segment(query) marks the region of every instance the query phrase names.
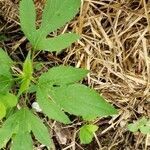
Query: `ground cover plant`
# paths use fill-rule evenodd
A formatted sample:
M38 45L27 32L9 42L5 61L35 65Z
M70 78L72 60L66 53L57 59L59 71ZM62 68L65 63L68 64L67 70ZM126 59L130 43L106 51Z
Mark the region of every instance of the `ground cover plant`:
M105 117L117 114L117 110L107 102L94 90L78 82L88 75L88 71L86 69L76 68L69 66L58 66L51 68L46 72L42 74L38 77L34 77L34 64L35 52L40 50L48 52L58 52L67 47L72 43L79 39L79 35L72 33L66 33L53 38L48 36L49 33L54 31L62 26L73 18L78 11L80 6L80 0L65 0L63 4L60 6L61 0L47 0L43 13L41 24L39 28L36 25L36 13L34 4L32 0L21 0L19 9L20 21L22 30L32 46L32 48L28 50L27 56L25 60L22 64L22 71L17 73L14 72L10 69L15 66L15 62L10 59L6 52L2 49L0 49L0 64L1 62L0 71L0 119L3 119L4 123L0 129L0 148L4 147L11 138L11 149L15 150L22 149L33 149L31 134L31 131L38 141L49 148L54 148L48 130L41 120L35 115L33 110L27 107L30 100L27 95L31 93L31 86L36 95L36 99L44 114L50 118L65 124L70 124L71 122L69 117L66 113L72 114L81 117L85 123L80 129L79 136L82 144L86 144L91 142L95 131L99 128L92 122L98 117ZM13 88L18 87L17 93L13 93ZM23 99L19 98L23 95Z
M150 66L149 60L150 54L150 40L149 23L150 3L146 0L127 0L129 1L119 0L108 1L104 0L82 0L80 10L73 20L70 21L58 30L49 34L48 37L55 37L64 33L76 33L81 36L76 42L64 50L57 53L53 52L35 51L35 56L33 64L34 68L33 76L38 78L42 72L46 72L51 67L61 65L68 65L75 66L78 68L86 68L91 71L81 82L93 88L107 99L108 102L117 106L118 114L112 117L99 117L93 122L88 123L83 130L90 130L94 131L98 128L89 126L91 123L99 127L94 135L93 141L89 144L81 144L77 135L81 126L86 122L79 117L75 117L74 115L68 115L72 123L67 125L55 121L50 119L43 114L35 101L35 93L31 94L28 94L30 101L26 102L29 108L37 108L32 112L38 111L38 115L47 127L54 142L56 149L60 149L64 150L71 149L83 150L100 149L113 149L117 150L121 149L138 150L149 150L150 144L150 134L143 134L140 130L141 127L148 127L146 123L141 123L139 128L139 120L144 117L149 121L150 115L150 83L149 85L150 74L149 70ZM22 63L25 59L29 49L31 47L20 28L19 13L19 4L20 0L0 0L0 45L8 54L13 60L13 67L11 67L14 73L22 73ZM41 17L46 0L34 0L37 13L36 23L38 28L43 17ZM46 149L43 145L34 138L32 134L35 149ZM18 84L15 84L10 92L16 95L17 94ZM136 132L129 130L128 125L133 123L134 128L139 129ZM34 86L30 86L30 93L35 91ZM24 94L20 94L20 99L25 99L24 98ZM9 141L7 145L8 150L11 142ZM36 66L37 61L41 63ZM0 125L2 127L2 122L1 120ZM31 84L34 85L32 80Z
M149 135L150 133L150 119L148 119L144 117L142 117L142 118L133 123L132 123L128 125L128 129L132 132L136 132L140 131L141 133Z

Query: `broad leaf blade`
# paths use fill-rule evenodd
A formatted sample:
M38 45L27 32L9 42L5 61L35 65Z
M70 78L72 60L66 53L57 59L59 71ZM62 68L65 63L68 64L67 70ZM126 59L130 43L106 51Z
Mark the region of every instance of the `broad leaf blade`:
M92 140L94 136L94 133L98 130L98 126L94 125L85 125L81 127L80 130L79 135L81 143L82 144L89 144Z
M33 148L32 140L30 134L31 131L30 122L28 115L28 110L25 108L21 108L23 109L18 110L14 115L18 125L18 128L15 133L12 139L13 143L12 141L12 145L11 150L25 150L29 149L27 150L32 150Z
M34 46L33 42L34 43L35 42L36 34L37 30L36 32L36 24L35 26L36 20L36 14L35 7L33 1L34 0L21 0L20 5L19 11L20 13L20 21L22 30L27 37L33 45Z
M132 132L137 132L138 130L142 131L140 132L144 134L149 134L150 132L150 119L145 118L147 117L142 117L142 118L133 123L132 123L128 125L128 129Z
M89 71L85 69L70 67L72 66L57 66L59 67L54 67L52 68L47 72L41 75L40 79L39 80L39 84L41 85L48 84L54 86L52 85L57 85L68 84L80 81L82 79L86 76Z
M7 66L10 70L10 66L11 67L13 63L11 59L7 54L8 53L4 52L4 50L0 48L0 63L3 67L5 65L5 67ZM0 67L1 69L1 65ZM3 68L3 69L4 69L4 68Z
M50 145L50 140L47 129L46 128L39 119L32 114L27 108L23 108L19 110L7 120L6 121L4 125L0 130L0 135L1 133L5 136L2 136L2 140L0 137L0 147L2 147L6 144L13 134L12 141L12 150L27 150L25 149L32 150L33 148L33 146L31 137L30 133L32 128L32 130L37 139L44 144L48 146Z
M28 90L30 83L31 82L30 79L26 78L22 80L21 83L19 91L19 95L20 95L26 91Z
M66 124L70 123L70 121L68 117L67 117L63 111L61 111L61 108L55 103L50 99L49 98L49 89L48 89L49 87L39 85L39 87L37 89L36 98L37 96L37 101L40 107L46 115L50 118L61 122Z
M4 147L9 140L11 138L12 134L11 130L0 129L0 149Z
M13 115L9 117L4 123L2 127L1 129L0 127L0 148L4 147L11 137L13 133L15 133L17 129L18 125L18 121L15 115Z
M13 140L13 142L11 150L33 150L33 146L31 137L30 133L26 132L19 131L14 137Z
M4 104L0 101L0 120L5 117L6 113L6 108Z
M9 91L11 88L13 81L13 79L10 73L11 72L6 72L2 74L1 75L2 71L0 74L0 93L4 93Z
M100 116L103 117L112 115L117 113L116 109L108 103L95 91L83 85L79 84L74 84L66 86L62 87L58 87L54 88L53 89L50 93L51 96L53 100L57 103L66 111L72 114L81 116L86 120L90 120Z
M149 125L141 126L140 129L141 133L149 135L150 133L150 123Z
M16 96L10 93L6 93L4 94L0 94L0 102L3 102L6 108L10 108L16 106L17 102L18 101Z
M129 131L133 132L137 132L138 130L138 124L129 124L128 127Z
M79 9L81 1L79 0L63 0L63 3L62 0L47 0L42 17L42 21L41 28L39 30L41 33L41 37L46 37L50 32L54 31L59 28L61 27L69 21L75 16Z
M51 142L48 130L40 119L34 115L30 112L29 113L29 118L31 125L31 129L33 133L37 140L48 147L50 147L51 143Z
M67 34L63 34L53 38L44 38L42 39L37 43L36 50L41 50L53 52L51 51L59 51L68 47L73 43L79 39L79 36L77 34L69 33L65 33Z
M19 124L19 128L18 133L21 132L29 132L30 134L31 130L31 126L28 113L28 109L27 108L23 108L19 110L16 114L16 115L18 118Z
M12 76L10 72L10 69L13 63L9 56L8 56L6 52L4 52L0 47L0 93L4 92L4 93L8 91L9 91L10 87L11 89L12 81L13 81Z

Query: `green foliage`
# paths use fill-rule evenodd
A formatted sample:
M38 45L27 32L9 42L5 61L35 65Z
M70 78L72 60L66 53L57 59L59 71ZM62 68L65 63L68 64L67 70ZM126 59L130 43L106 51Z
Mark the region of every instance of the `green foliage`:
M13 83L13 79L11 74L9 73L11 72L2 72L4 71L0 72L0 93L4 93L10 90Z
M2 102L5 106L6 108L10 108L16 106L17 102L18 101L16 96L10 93L6 93L4 94L0 94L0 102Z
M106 116L116 114L116 110L109 104L105 102L103 98L99 96L99 94L87 87L83 85L79 84L71 84L69 85L60 85L60 87L58 87L50 89L50 94L53 101L54 101L62 107L63 109L71 114L72 114L84 117L83 118L83 119L88 120L94 119L99 116L103 117Z
M30 57L30 51L23 65L23 72L21 76L22 82L21 80L21 85L19 91L19 95L27 90L28 90L28 89L30 85L30 83L32 79L33 70L32 61Z
M48 83L52 85L50 86L57 85L64 85L69 84L80 81L81 80L85 77L86 77L86 76L89 71L88 71L84 69L75 68L70 66L57 66L59 67L54 67L48 70L48 72L42 74L39 79L39 84L43 84Z
M70 121L67 115L62 111L60 106L55 103L55 102L51 100L50 101L48 96L49 90L48 88L45 88L45 86L39 85L37 91L37 96L36 94L38 105L39 103L40 107L43 111L49 118L54 119L57 121L62 122L66 124L70 123Z
M0 50L0 65L1 63L0 67L5 66L6 67L5 70L9 70L13 63L13 62L7 54L8 53L4 52L4 51L1 47Z
M52 32L66 24L69 21L76 15L79 9L81 1L79 0L63 0L63 4L61 0L48 0L45 6L42 18L41 28L39 30L40 34L42 37L43 38L50 32Z
M47 38L47 35L51 32L52 32L61 27L67 22L71 20L76 14L77 13L80 6L80 0L64 0L62 4L62 0L47 0L42 17L42 21L41 25L39 29L36 29L36 15L35 8L34 4L32 0L22 0L20 3L20 17L21 27L23 31L27 37L30 41L35 51L36 50L55 51L59 51L67 47L72 43L76 41L79 37L78 35L71 33L67 33L54 38Z
M4 92L4 93L8 91L8 89L9 91L12 85L13 81L13 80L10 70L13 63L12 61L6 53L7 52L4 52L0 47L0 93Z
M13 143L11 149L14 150L28 150L26 149L30 150L33 150L33 145L32 140L30 135L31 134L27 132L23 132L19 131L15 136L14 138L13 136Z
M2 102L0 100L0 118L1 120L4 116L5 118L6 112L6 108Z
M109 104L93 90L83 85L75 83L76 82L80 80L86 75L88 71L83 69L79 69L71 67L59 66L60 67L55 67L51 69L47 72L41 75L39 79L37 91L37 101L44 112L51 118L60 121L64 123L69 123L69 121L66 117L66 115L60 110L62 109L65 111L75 115L82 116L85 120L89 120L94 119L99 116L105 116L112 115L117 113L115 109ZM55 108L57 105L57 109Z
M29 39L32 44L35 43L37 33L36 30L36 23L35 25L36 19L36 14L35 7L33 1L34 0L21 0L20 5L19 12L20 10L20 21L21 27L24 33L28 39Z
M17 111L16 113L9 117L10 118L6 120L3 126L0 130L0 136L1 134L0 143L0 147L1 149L12 136L12 149L15 150L27 150L25 149L31 150L33 149L32 142L32 140L30 136L31 131L32 131L36 139L43 143L44 144L48 147L52 146L51 145L50 136L49 136L47 128L44 126L40 119L31 113L28 109L24 108L21 108L23 109Z
M143 117L142 118L138 120L134 123L128 125L128 129L132 132L136 132L139 131L144 134L150 134L150 119L145 119L147 118Z
M79 83L86 76L89 71L73 67L61 66L51 68L46 72L42 74L38 79L37 75L34 79L34 70L37 70L37 67L33 68L34 52L35 50L54 51L59 51L67 47L72 43L79 39L78 35L71 33L66 33L49 39L48 34L56 30L72 19L78 11L80 4L80 0L56 0L47 0L42 17L42 22L39 28L36 27L36 13L34 4L32 0L21 0L20 5L20 19L22 31L31 43L33 47L29 52L22 66L22 72L19 74L13 74L16 78L12 78L11 68L14 64L7 54L0 48L0 118L4 122L0 130L0 149L4 147L11 138L11 150L32 150L33 146L32 139L30 134L32 133L38 141L48 147L52 147L52 142L48 130L41 120L33 114L33 112L27 108L29 99L28 98L28 93L32 94L32 92L36 92L36 99L44 114L48 116L51 119L67 124L71 123L68 113L81 117L86 121L92 121L98 117L103 117L110 116L117 113L115 108L104 100L105 99L95 91L86 86ZM80 130L80 142L86 144L91 142L94 134L98 127L90 124L91 125L83 125ZM17 84L12 89L13 83ZM19 86L19 90L13 89ZM16 94L12 94L14 90ZM19 100L19 104L17 104Z
M80 128L79 135L81 143L82 144L89 144L92 140L94 136L94 133L98 130L98 126L90 124L91 125L85 125Z
M15 106L17 102L16 97L13 95L9 93L9 91L11 88L13 81L13 79L11 73L11 67L13 63L13 62L4 50L0 48L0 119L4 118L6 114L8 109Z
M79 39L79 36L75 34L71 33L66 33L62 35L60 35L57 37L52 38L48 38L40 39L40 42L37 42L37 44L35 48L39 50L41 49L47 51L59 51L70 46L70 44L74 42L78 39Z

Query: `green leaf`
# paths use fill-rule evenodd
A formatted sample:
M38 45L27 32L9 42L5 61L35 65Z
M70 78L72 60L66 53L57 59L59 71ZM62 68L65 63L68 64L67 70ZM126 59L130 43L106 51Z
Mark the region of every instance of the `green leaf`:
M11 138L12 134L11 130L0 129L0 149L4 147L9 140Z
M150 134L150 123L149 125L145 125L140 127L140 129L141 133L146 134Z
M29 118L31 125L31 129L33 133L37 140L48 147L50 147L50 146L52 142L51 143L50 138L48 130L40 119L34 115L30 112L29 113Z
M59 87L55 87L52 89L51 90L50 95L53 100L54 101L58 104L66 111L72 114L76 115L81 116L86 120L90 120L100 116L103 117L116 114L117 112L115 108L108 103L95 91L83 85L79 84L73 84L71 85Z
M13 78L12 80L12 76L10 72L10 69L13 63L9 56L8 56L6 52L4 52L0 47L0 93L1 93L5 92L4 93L10 90L12 84Z
M7 75L7 77L9 73L10 75L10 67L4 63L3 65L3 62L0 66L0 75L3 76Z
M31 130L31 126L30 121L28 115L29 117L28 113L28 109L27 108L23 108L19 110L15 113L15 117L17 121L18 120L19 127L17 133L15 134L18 134L20 132L29 132L30 134Z
M55 51L59 51L68 47L73 43L79 39L79 36L77 34L71 33L65 33L67 34L63 34L53 38L42 38L37 44L37 45L35 49L37 50L52 51L50 52Z
M52 32L61 27L68 22L76 15L79 10L80 5L81 1L82 0L63 0L63 2L62 4L62 0L47 0L42 17L42 21L41 26L39 30L40 34L41 33L40 37L44 37L44 38L51 32Z
M88 143L92 142L93 136L94 138L94 133L98 130L98 126L94 125L85 125L81 127L80 130L79 135L81 143L82 144L90 144Z
M34 4L32 0L22 0L20 3L20 9L19 7L20 14L20 18L21 26L22 30L29 40L33 46L33 49L36 50L55 51L59 51L67 47L74 42L79 38L79 36L75 34L64 34L54 38L46 38L49 33L64 25L64 24L72 19L78 11L80 4L80 0L66 0L60 5L61 1L59 0L47 0L45 8L43 14L41 26L39 30L36 29L36 15L35 8Z
M33 45L34 47L34 42L35 42L37 37L36 24L35 26L36 20L36 14L35 7L33 1L34 0L21 0L19 9L20 19L21 26L22 30L26 36L30 41Z
M24 78L26 78L31 79L32 77L33 72L32 61L30 55L31 55L30 52L29 52L27 57L23 65L23 74Z
M52 86L58 86L62 84L68 84L81 80L88 72L87 70L83 69L79 69L71 67L59 66L60 67L55 67L51 69L47 72L41 75L40 79L39 80L37 92L36 97L37 95L37 101L44 113L50 117L48 118L51 118L64 123L70 123L69 119L68 118L62 110L61 112L61 107L59 107L59 104L54 102L53 101L50 97L51 97L50 93L50 89L54 87Z
M140 128L140 127L145 125L147 123L147 119L144 117L140 119L135 122L128 125L128 129L132 132L137 132Z
M31 82L30 79L25 78L25 79L22 80L21 83L19 91L19 95L20 95L26 91L28 90L30 83Z
M143 117L142 118L133 123L132 123L128 125L128 129L132 132L137 132L139 130L142 132L140 133L146 134L150 134L150 119L145 119L147 118Z
M6 108L4 104L0 101L0 120L5 117L6 113Z
M13 139L13 143L11 149L12 150L33 150L33 146L32 141L30 134L31 133L19 131L14 137Z
M4 73L3 75L1 74L2 72L0 74L0 93L4 93L9 91L10 90L13 83L13 79L10 73L11 72Z
M35 136L37 139L38 140L43 144L44 144L49 147L51 146L50 143L51 145L50 141L50 137L48 131L44 125L41 121L40 119L39 119L31 113L28 109L24 108L25 109L20 110L19 115L20 120L19 122L19 126L18 135L21 132L26 133L26 132L30 133L32 131ZM45 140L44 138L45 136ZM26 149L28 149L27 147ZM18 139L19 141L19 138Z
M138 125L136 124L130 124L129 123L128 128L131 132L137 132L138 130Z
M0 148L4 147L5 145L9 140L12 136L12 150L27 150L25 149L31 150L33 149L31 136L30 134L31 130L35 136L41 143L47 145L45 146L51 147L50 138L48 131L40 119L39 119L35 116L26 108L21 108L23 109L19 110L14 114L7 119L4 124L0 130L0 136L1 134L0 141Z
M21 84L19 91L19 95L24 92L28 90L32 79L33 69L32 65L32 61L30 57L30 51L23 65L23 74L21 76L22 79Z
M33 93L36 92L37 86L35 84L31 83L28 90L29 93Z
M36 95L37 97L37 101L40 107L43 111L46 114L51 118L61 122L65 119L67 121L66 114L65 117L61 110L59 109L65 109L63 110L72 114L81 116L86 120L90 120L100 116L107 116L112 115L117 113L116 109L104 100L99 94L87 87L83 85L77 84L72 84L82 79L88 72L87 70L74 68L72 67L58 66L60 67L55 67L51 69L47 72L41 75L41 76L38 83L38 87ZM62 114L63 116L60 115Z
M49 87L45 85L44 86L40 85L39 86L37 89L36 98L37 96L37 101L40 107L46 115L50 118L61 122L65 124L71 123L70 122L70 120L69 119L61 109L58 104L54 103L49 97Z
M0 149L6 145L6 144L10 139L14 132L15 134L18 127L18 120L16 120L15 115L13 115L11 116L5 121L3 125L0 129Z
M45 85L45 83L54 86L52 85L57 85L68 84L73 83L79 81L85 77L89 71L88 71L84 69L71 67L72 66L57 66L59 67L54 67L52 68L47 72L41 75L41 76L39 80L39 84L41 85Z
M17 102L18 101L16 96L10 93L5 93L7 94L0 94L0 102L4 102L2 103L4 104L6 108L10 108L16 106Z
M0 68L1 71L1 66L4 66L5 66L5 67L10 69L10 67L11 67L13 63L11 59L7 54L8 53L4 52L4 51L1 47L0 49L0 65L1 63ZM4 69L4 68L3 67L3 69Z

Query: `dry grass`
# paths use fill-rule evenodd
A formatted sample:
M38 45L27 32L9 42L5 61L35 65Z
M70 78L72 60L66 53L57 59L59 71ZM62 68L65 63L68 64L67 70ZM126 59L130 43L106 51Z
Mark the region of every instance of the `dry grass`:
M99 125L100 129L95 136L96 140L86 147L76 142L74 137L77 129L78 122L68 127L60 127L62 131L67 130L72 133L71 135L67 132L63 132L63 137L66 133L66 144L59 149L68 150L83 150L81 149L90 150L94 150L98 149L105 150L146 150L150 149L150 137L145 136L140 133L133 134L127 131L127 124L143 116L150 117L150 1L142 0L84 0L82 3L79 16L70 23L65 26L60 32L64 32L70 29L81 35L81 39L71 47L67 49L67 54L63 59L63 64L75 64L76 67L85 67L91 71L87 79L88 85L94 88L102 94L106 99L117 107L119 111L119 115L112 117L114 118L99 119L94 122ZM51 60L59 61L59 56L57 59L49 54ZM61 143L58 139L58 133L53 135L57 137L58 145ZM52 124L56 132L57 123ZM5 17L10 19L10 15L8 18L5 13ZM15 20L13 17L11 20ZM6 9L8 11L7 6Z

